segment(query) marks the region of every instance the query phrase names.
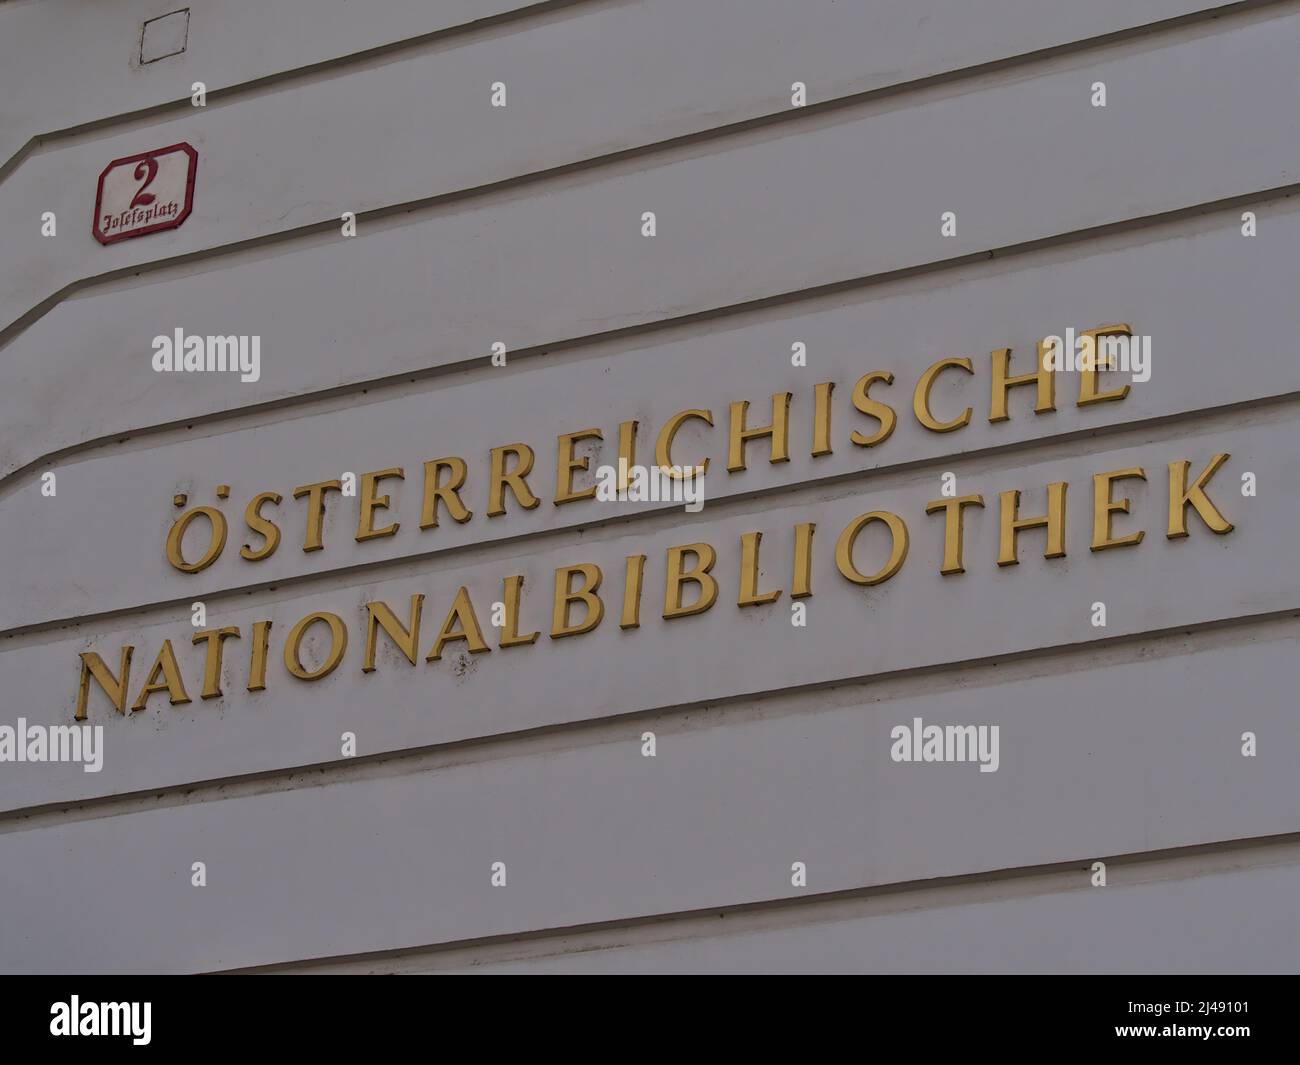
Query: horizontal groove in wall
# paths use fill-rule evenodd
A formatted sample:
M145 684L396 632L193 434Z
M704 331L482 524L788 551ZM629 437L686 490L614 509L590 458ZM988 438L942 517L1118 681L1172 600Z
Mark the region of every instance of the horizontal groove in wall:
M1095 860L1105 860L1115 885L1112 889L1226 874L1244 868L1257 869L1300 863L1300 832L1157 851L1117 855L1087 855L1071 861L903 883L617 921L597 923L353 955L301 959L269 965L217 971L228 974L342 974L419 972L542 960L558 955L647 946L679 940L698 942L712 936L746 935L760 931L911 911L932 911L949 907L1093 890L1085 873Z
M323 787L354 780L392 778L505 759L627 740L628 722L653 723L658 734L726 726L737 721L795 714L813 714L864 699L876 703L959 687L971 689L1040 676L1060 676L1133 662L1201 653L1300 632L1300 602L1296 609L1168 628L1162 630L907 669L870 676L788 687L757 694L650 708L619 715L350 758L154 788L142 791L0 812L0 835L194 804Z
M498 194L509 195L524 187L601 169L616 169L622 164L636 166L650 156L672 160L715 149L729 139L766 131L779 135L783 126L796 125L810 128L854 109L887 111L1056 71L1061 60L1109 49L1117 55L1137 54L1155 47L1214 34L1257 19L1277 17L1298 6L1295 0L1249 0L1243 3L1200 12L1133 29L1121 31L839 98L631 147L424 198L392 204L358 213L357 221L373 231L377 224L408 224L445 207ZM16 337L71 296L111 282L136 277L168 276L168 271L194 264L204 264L243 252L295 244L337 233L338 221L332 214L327 219L294 228L194 250L173 257L134 264L73 280L0 328L0 352Z
M887 272L779 294L646 323L538 344L510 351L512 363L567 354L592 345L616 343L829 298L860 290L902 283L997 260L1001 261L1108 239L1158 240L1151 232L1246 207L1292 199L1300 190L1300 182L1145 216ZM369 392L397 391L410 384L436 388L469 371L491 372L489 356L478 356L428 369L410 371L314 392L100 437L40 456L0 478L0 497L41 469L115 444L133 443L146 446L157 436L161 444L197 426L206 429L246 420L279 421L284 412L310 413L312 406L327 410L332 404L379 401L383 395L369 396Z
M0 659L12 719L72 725L80 650L136 649L134 680L175 641L191 699L145 680L138 713L115 712L108 684L91 693L90 719L108 738L102 777L74 765L16 767L0 789L0 835L16 901L76 915L57 930L11 928L0 952L21 967L122 964L211 973L372 972L644 967L681 957L754 959L789 932L792 957L908 963L947 952L955 966L1089 957L1087 945L1133 943L1132 957L1250 958L1272 932L1300 878L1300 834L1290 786L1296 723L1282 695L1300 639L1300 587L1287 565L1300 377L1283 357L1293 324L1281 280L1300 221L1295 151L1258 143L1238 120L1288 83L1267 71L1300 32L1300 0L1250 0L911 80L771 115L727 104L697 133L634 124L589 160L577 148L428 173L371 190L356 258L333 251L335 221L306 224L346 183L339 179L292 207L256 185L234 213L228 195L165 258L66 283L99 256L31 272L0 321L59 287L0 334L8 381L26 386L5 408L0 501L9 553ZM655 427L667 403L711 408L722 437L683 434L676 454L724 457L728 401L765 401L773 332L826 356L794 403L787 465L719 481L704 512L549 504L553 433L599 424L607 462L615 406ZM1155 387L1119 404L1056 413L929 439L909 411L913 364L1008 347L1021 357L1061 318L1130 322L1161 349ZM257 567L227 553L198 580L169 571L161 547L173 500L224 480L235 551L249 483L288 494L311 476L401 464L408 480L391 506L405 537L359 548L333 505L322 554L300 555L286 507L280 556ZM999 140L978 124L1003 103L1014 116L1004 166L1065 156L1106 118L1130 162L1064 181L974 180L971 235L951 242L916 237L925 174L961 178L934 145L947 120L974 164ZM509 438L537 448L535 520L497 520L414 534L420 460L454 451L476 463ZM640 2L636 0L555 0L236 84L213 95L216 111L357 71ZM358 662L367 602L410 603L417 651L459 583L480 608L508 572L528 585L521 617L537 646L500 655L508 641L426 659L394 639ZM200 390L150 375L144 350L167 300L174 320L227 317L270 340L264 385ZM855 358L877 359L898 378L894 447L865 453L836 433L834 451L803 448L812 384L833 377L842 409ZM890 725L924 719L1002 723L1003 775L913 772L890 764ZM879 507L906 516L916 550L898 581L846 593L828 549L852 515ZM1036 514L1048 481L1069 481L1069 549L997 561L999 490L1029 489ZM81 169L98 139L183 112L184 100L72 126L0 163L24 214L60 145ZM716 545L718 607L687 625L658 624L667 546L694 539ZM605 625L579 644L547 632L552 569L582 558L603 567ZM203 666L188 613L201 598L249 651L249 625L275 626L270 692L257 685L258 653ZM1136 483L1120 509L1145 552L1088 552L1093 471L1122 468ZM951 470L987 509L968 529L968 576L938 569L945 531L923 515ZM305 686L285 630L319 608L344 617L352 648ZM1198 468L1216 451L1233 457L1210 493L1235 525L1193 518L1190 538L1175 532L1177 458ZM795 523L817 519L816 608L793 622L785 598ZM1097 60L1156 109L1092 113L1073 90ZM820 154L834 180L769 229L776 179ZM693 237L680 244L622 239L629 189ZM1162 915L1132 939L1098 915L1158 910L1185 889L1190 936ZM617 626L616 585L643 550L647 617ZM54 461L62 465L55 522L22 496ZM514 376L472 354L486 325L508 342ZM1235 891L1253 920L1222 928L1205 901ZM975 389L936 392L935 411L968 397L980 422L988 373ZM752 607L759 535L775 606ZM489 891L483 871L497 857L510 860L512 893ZM1239 758L1243 727L1274 741L1258 762ZM214 892L185 889L191 859L213 866ZM1089 895L1088 866L1110 864L1114 891ZM1260 210L1261 241L1238 240L1241 209ZM1261 499L1234 499L1238 473L1258 470ZM811 889L791 891L789 858L809 859ZM658 761L637 756L643 727L666 741ZM870 180L891 137L900 163ZM1246 278L1229 309L1213 300ZM891 289L906 299L865 312ZM324 55L317 37L293 61ZM1037 43L1011 32L1003 51Z
M408 39L271 74L235 85L208 89L208 107L226 106L270 92L334 78L494 35L499 28L516 33L558 18L571 18L570 8L612 6L621 0L547 0ZM1059 57L1074 52L1166 32L1185 26L1231 18L1292 0L1243 0L1226 4L936 74L829 101L815 101L806 110L847 105L882 93L911 91L947 80L973 77L1012 65ZM192 107L188 96L171 101L33 135L25 145L0 165L0 186L27 157L104 132L146 127L155 121L188 112ZM782 116L774 115L751 121L765 121Z
M761 512L840 485L849 490L867 478L882 492L927 469L954 470L964 477L992 478L1017 468L1030 457L1035 461L1077 453L1079 441L1094 441L1111 449L1180 436L1188 423L1197 423L1204 433L1291 417L1300 391L1279 396L1084 429L962 452L896 463L890 466L801 481L723 497L695 514L681 512L680 507L662 506L637 514L595 519L559 529L532 532L347 566L338 566L305 574L242 584L203 596L206 603L252 605L277 597L272 593L304 594L331 587L342 578L356 578L355 583L412 575L432 560L439 566L454 567L458 560L471 556L476 560L507 559L518 554L522 544L540 548L581 538L588 545L624 535L633 524L647 531L698 524L732 513ZM114 621L145 620L168 611L187 611L193 595L121 609L64 617L0 631L0 639L21 641L20 646L59 637L61 633Z
M433 31L410 39L383 44L357 52L330 58L308 65L274 73L246 82L207 90L208 106L218 106L278 89L333 77L438 47L447 41L491 32L499 27L534 19L581 4L591 5L592 0L543 0L534 4ZM66 127L35 134L16 152L0 165L0 186L30 156L46 149L106 131L118 131L136 126L143 127L155 120L187 112L193 106L186 97Z

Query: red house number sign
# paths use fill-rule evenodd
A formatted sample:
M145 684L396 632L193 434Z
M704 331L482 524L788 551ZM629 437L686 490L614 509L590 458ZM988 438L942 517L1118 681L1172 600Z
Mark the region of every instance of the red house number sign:
M180 143L153 151L118 159L110 163L99 176L92 231L99 243L106 244L180 226L191 213L198 155L189 143Z

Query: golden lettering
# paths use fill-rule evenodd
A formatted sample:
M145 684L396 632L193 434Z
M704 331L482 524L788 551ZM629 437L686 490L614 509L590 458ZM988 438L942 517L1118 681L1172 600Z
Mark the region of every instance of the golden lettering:
M1091 548L1093 552L1122 546L1135 545L1142 542L1145 532L1141 530L1116 539L1111 538L1112 513L1129 513L1130 502L1127 497L1115 502L1111 497L1113 481L1132 478L1146 480L1146 474L1140 466L1123 469L1094 475L1094 518Z
M816 524L807 522L796 525L794 560L791 594L792 599L812 596L811 581L812 545Z
M746 421L749 402L745 400L734 402L730 405L728 472L738 472L746 469L745 448L748 441L765 437L771 437L769 460L773 464L789 461L788 444L788 417L792 393L782 392L772 395L772 423L768 426L749 428Z
M934 363L923 372L914 390L913 401L914 414L919 423L928 430L938 433L945 433L957 430L969 423L972 415L972 408L968 407L956 418L948 422L939 422L932 413L930 407L930 394L938 375L945 370L951 368L958 368L973 375L974 371L970 358L947 358Z
M247 690L251 692L264 690L266 686L266 673L269 644L269 633L272 623L269 619L254 622L250 660L250 672Z
M410 598L408 625L404 626L389 606L381 601L373 601L366 604L367 618L366 640L362 668L363 674L375 671L378 632L381 628L413 667L417 663L422 607L425 596L421 594L413 594Z
M716 551L708 543L696 543L668 548L667 575L663 616L666 620L702 613L711 607L716 599L718 591L717 581L709 574L716 561ZM700 588L700 593L695 603L689 606L682 605L683 585L688 582L697 584ZM690 571L682 568L685 555L691 555L697 564Z
M258 561L270 556L278 547L281 537L280 529L272 522L261 515L262 506L268 502L278 505L282 498L278 492L266 491L258 494L250 501L245 511L245 521L250 530L261 535L264 539L264 545L255 552L247 543L241 547L240 555L247 560Z
M469 521L473 514L464 504L459 495L467 476L467 466L464 459L453 456L424 462L424 495L420 529L436 528L438 524L437 511L439 501L443 504L454 521L461 523ZM442 470L449 471L452 479L447 485L441 484Z
M173 567L185 573L196 573L205 569L215 561L224 548L227 536L227 525L223 514L213 507L201 506L190 509L174 522L166 540L166 557ZM208 549L196 563L186 563L182 552L182 544L185 533L192 521L201 515L206 517L210 524L210 537Z
M1067 482L1056 482L1048 485L1048 513L1042 517L1020 518L1018 511L1020 494L1018 490L1000 492L1000 511L1001 521L998 566L1018 565L1017 540L1019 532L1025 529L1047 526L1047 544L1043 557L1048 559L1064 557L1066 553L1064 537L1065 533L1066 493L1068 486Z
M960 497L944 498L927 503L925 510L928 515L941 510L945 511L945 535L944 558L940 571L942 575L960 574L965 572L963 561L964 507L969 506L984 507L983 495L973 494Z
M75 719L79 721L86 719L90 682L92 677L108 697L119 714L125 715L128 682L133 650L132 644L121 647L119 676L115 678L97 652L81 652L79 656L81 664Z
M133 711L146 709L148 697L156 692L167 691L171 705L182 705L191 701L184 687L180 672L170 640L165 639L135 703L132 707Z
M576 441L587 439L603 440L603 434L599 428L591 428L559 436L558 445L556 492L553 502L556 506L578 500L594 498L597 490L594 484L585 489L575 491L572 486L572 477L575 470L587 471L589 467L588 457L575 458L572 447Z
M1089 339L1086 343L1090 345L1085 351L1091 353L1091 358L1085 360L1082 368L1079 372L1080 380L1079 396L1077 405L1082 407L1102 402L1121 400L1127 396L1131 386L1127 384L1118 389L1107 392L1099 392L1098 387L1099 374L1103 368L1098 352L1098 338L1110 336L1131 336L1131 330L1127 324L1115 324L1085 331L1078 335Z
M328 491L341 491L342 485L341 480L336 479L297 487L293 491L294 499L309 497L307 525L303 548L304 553L323 549L322 530L325 507L325 496Z
M683 467L678 467L674 464L671 454L672 443L683 422L689 419L698 419L713 427L712 411L700 409L691 409L679 412L670 418L661 429L656 444L656 463L665 474L676 479L684 478ZM699 469L701 475L706 474L710 459L707 457L694 468Z
M893 374L886 371L873 371L860 378L855 384L852 396L853 406L860 412L876 419L880 422L880 428L875 434L869 437L855 430L851 434L850 439L856 446L872 446L882 443L891 436L896 426L897 419L894 410L885 404L870 398L868 389L877 381L882 381L887 385L893 385Z
M440 661L443 648L447 642L464 641L470 654L488 653L491 649L484 640L467 588L462 586L458 591L453 604L426 661Z
M874 511L856 517L841 533L836 545L836 565L842 575L852 583L871 586L883 583L897 573L906 559L909 546L909 537L906 525L898 515L883 511ZM857 538L864 527L875 520L887 525L891 536L891 553L885 566L872 576L863 575L857 568L853 560L853 553Z
M604 616L604 604L596 594L600 587L603 577L600 567L590 563L584 563L555 569L555 578L551 638L556 639L583 634L596 628ZM569 616L571 604L581 601L586 605L586 616L580 623L571 624ZM583 586L575 591L572 587L573 576L582 576Z
M774 590L762 593L758 592L759 575L759 552L763 533L757 531L741 534L741 574L738 606L762 605L775 601L781 594L781 590Z
M636 435L639 423L635 420L620 422L619 434L617 489L625 492L629 486L629 471L636 463Z
M375 511L389 509L391 498L387 495L376 495L376 488L380 480L389 478L404 479L404 471L400 466L379 471L363 473L360 480L358 529L355 538L357 542L361 542L394 535L400 527L400 521L377 530L373 524Z
M342 619L337 614L322 611L308 614L293 626L286 641L283 655L285 666L291 675L301 680L316 680L325 677L336 669L343 657L348 643L347 629ZM325 622L330 632L330 649L322 665L313 671L309 671L301 662L301 645L305 634L309 627L319 621Z
M193 634L192 643L197 646L201 642L206 642L206 646L203 686L201 696L203 700L220 697L223 693L220 687L224 640L231 638L241 638L240 628L234 626L206 630Z
M812 456L816 457L832 454L831 429L831 400L835 386L833 381L815 384L814 426Z
M519 635L518 630L520 603L524 576L514 575L506 578L504 584L504 596L505 618L499 642L500 647L507 647L531 645L538 639L540 633L535 631L526 635Z
M525 478L532 470L534 462L534 453L528 445L520 443L491 449L491 467L488 517L495 517L505 514L504 492L508 486L521 507L527 510L537 507L540 501L527 486ZM509 456L519 460L513 469L508 469L506 463Z
M1190 463L1186 460L1169 463L1169 514L1167 538L1171 539L1187 537L1186 508L1191 505L1209 528L1217 534L1226 534L1235 528L1217 509L1204 491L1204 486L1225 461L1231 456L1227 453L1219 453L1214 456L1209 464L1188 489L1187 479Z
M627 557L625 561L625 582L622 615L619 628L626 629L638 628L640 624L640 606L644 568L646 556L642 554Z
M1002 348L991 352L992 382L989 422L994 423L1009 420L1007 399L1010 388L1032 384L1036 386L1036 400L1034 410L1037 415L1055 410L1055 374L1047 363L1049 352L1044 342L1039 341L1036 350L1038 367L1036 371L1018 376L1010 376L1010 348Z

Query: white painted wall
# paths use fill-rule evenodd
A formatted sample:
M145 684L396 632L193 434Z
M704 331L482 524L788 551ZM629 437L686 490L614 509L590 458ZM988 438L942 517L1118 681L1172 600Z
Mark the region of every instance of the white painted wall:
M185 54L140 65L139 26L173 4L20 0L0 6L0 724L73 724L80 652L134 646L130 703L165 638L171 639L192 701L120 714L94 689L87 722L104 727L105 767L0 762L0 888L61 920L0 926L0 970L195 971L254 968L362 971L1288 971L1299 956L1292 918L1299 804L1294 686L1300 395L1294 295L1300 133L1294 107L1300 3L1123 2L699 2L266 4L195 0ZM554 506L556 434L600 427L592 464L615 461L619 422L637 419L643 461L665 419L689 407L715 412L678 436L683 461L712 457L704 510L589 502ZM990 351L1009 346L1021 372L1041 336L1122 321L1154 339L1154 373L1121 402L1076 406L1077 377L1059 376L1056 412L1034 415L1032 389L1013 389L1009 422L989 423ZM96 177L111 160L180 141L199 150L194 214L178 229L104 247L89 235ZM330 502L323 551L304 553L299 484L392 467L393 539L355 542L356 500ZM888 583L862 590L835 572L834 539L853 516L881 508L902 514L912 535L907 563ZM891 762L891 728L914 719L1000 726L1000 770ZM152 337L174 330L261 336L261 380L152 372ZM212 505L229 485L227 550L200 575L178 573L163 555L176 493ZM1047 482L1069 481L1066 558L1044 560L1041 530L1022 534L1019 567L997 567L998 492L1019 488L1025 515L1043 511ZM662 619L666 549L698 540L717 547L718 603L697 617ZM351 640L339 670L314 683L289 676L280 653L291 625L316 609L342 615ZM1167 464L1186 458L1195 476L1220 451L1231 455L1207 491L1236 528L1216 536L1193 513L1187 539L1167 539ZM602 566L606 617L593 634L548 637L554 568L584 561ZM744 473L725 472L728 404L747 398L755 425L791 390L791 461L771 465L756 441ZM488 450L521 440L536 449L536 510L485 516ZM421 463L450 454L467 459L472 521L420 531ZM382 598L402 617L412 593L426 594L418 666L381 641L377 672L362 673L365 603ZM941 577L942 520L924 514L946 471L987 503L966 517L966 574ZM892 371L897 431L878 448L852 446L852 383L870 370ZM1116 533L1146 529L1141 546L1092 553L1092 474L1138 465L1149 479L1117 486ZM974 409L966 429L936 435L912 417L911 389L926 365L962 355L976 370L939 379L935 410ZM469 589L492 652L423 660L459 586ZM262 489L282 493L283 544L266 562L241 560L243 504ZM201 700L202 650L191 645L191 602L231 626L220 699ZM807 628L789 624L794 524L818 523ZM526 647L501 648L487 617L509 575L523 574ZM762 586L786 592L771 606L737 607L741 533L762 531ZM624 557L647 553L640 628L619 629ZM832 455L811 456L813 385L836 381ZM273 620L266 691L246 691L251 622ZM877 529L858 545L863 570L884 562ZM208 83L208 108L188 106L192 81ZM356 239L338 233L343 210L360 213ZM808 109L789 107L794 80L808 83ZM1108 886L1091 887L1091 864L1109 863ZM510 348L504 369L486 361L494 341ZM489 885L491 862L507 862L507 886ZM507 83L508 107L490 107L494 80Z

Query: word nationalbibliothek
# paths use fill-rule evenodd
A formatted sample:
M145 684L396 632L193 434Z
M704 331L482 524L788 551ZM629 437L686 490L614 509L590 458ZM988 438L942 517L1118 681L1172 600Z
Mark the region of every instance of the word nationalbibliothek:
M602 625L607 605L617 608L621 630L639 629L649 553L633 553L617 559L580 560L557 567L544 606L526 609L523 573L501 574L500 599L483 593L477 606L466 583L436 595L438 626L428 640L424 631L426 591L414 590L402 602L366 601L354 622L362 635L361 672L375 672L381 633L411 666L440 660L448 648L473 655L491 653L482 618L497 630L496 651L515 653L538 642L548 606L550 641L582 636ZM270 682L272 620L255 620L246 632L234 624L191 633L193 664L185 670L171 639L164 639L141 676L135 647L126 643L106 656L96 649L82 651L74 718L85 721L94 705L108 704L120 715L145 709L154 694L176 706L190 702L193 689L204 699L222 698L228 642L239 641L246 666L239 677L248 692L265 690ZM727 578L740 609L812 597L816 520L794 521L788 580L765 586L761 556L763 530L741 532L735 561L719 564L719 549L703 539L669 546L652 562L665 624L712 610ZM904 515L872 508L835 529L834 569L846 584L873 588L894 578L909 557L910 533ZM303 615L289 628L278 655L291 682L316 682L338 669L348 656L349 624L338 610L320 609ZM1021 534L1042 529L1045 559L1065 558L1068 481L1047 483L1045 514L1023 514L1020 488L1004 488L987 507L997 510L997 567L1016 566ZM1207 493L1210 480L1230 456L1220 452L1194 472L1189 459L1160 457L1169 506L1162 509L1167 539L1187 537L1192 513L1215 535L1234 529ZM1121 482L1148 481L1147 467L1132 465L1091 474L1091 552L1134 547L1145 539ZM176 518L163 545L167 560L176 571L193 575L212 565L225 549L228 522L218 506L193 506ZM730 404L726 472L746 470L748 449L766 440L769 463L789 461L791 392L774 394L769 425L752 426L746 400ZM536 454L523 442L490 449L486 516L500 519L516 508L530 510L541 502L528 482ZM421 533L436 529L441 515L463 524L474 516L466 502L469 463L455 455L426 461L419 524ZM1013 376L1010 349L993 350L989 422L1008 421L1008 394L1012 388L1033 388L1036 416L1056 411L1056 378L1045 346L1040 343L1036 370ZM964 534L969 516L986 508L983 493L944 494L924 504L923 514L943 523L942 577L966 573ZM895 410L869 392L893 385L892 373L873 370L853 384L852 407L877 424L862 423L847 436L851 446L869 448L887 441L898 422ZM378 490L386 479L405 479L401 466L361 474L356 485L357 544L397 535L402 522L385 520L392 499ZM589 470L589 457L575 453L577 441L604 439L599 427L558 435L554 505L598 502L596 486L575 487L575 475ZM932 433L955 432L971 422L972 407L944 422L931 411L931 390L942 372L975 373L970 358L947 358L924 370L912 393L913 415ZM255 494L244 511L245 523L261 542L243 545L238 554L252 566L280 549L282 530L265 509L281 505L281 493L269 490ZM348 494L342 478L296 486L292 497L305 501L304 553L323 551L327 498ZM682 475L671 454L678 430L691 419L713 426L712 410L689 407L666 420L655 440L655 467L669 475ZM811 456L832 454L833 381L814 385ZM1095 366L1078 374L1078 406L1121 401L1131 386L1104 391ZM884 561L867 567L857 542L865 530L876 525L884 535ZM619 470L635 465L636 421L619 424ZM1131 335L1128 325L1112 325L1090 332L1101 335ZM622 573L611 593L605 571L615 565ZM706 476L711 459L703 456L692 469ZM203 551L186 550L207 530ZM172 505L185 508L188 496L176 495Z

